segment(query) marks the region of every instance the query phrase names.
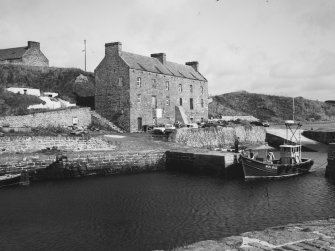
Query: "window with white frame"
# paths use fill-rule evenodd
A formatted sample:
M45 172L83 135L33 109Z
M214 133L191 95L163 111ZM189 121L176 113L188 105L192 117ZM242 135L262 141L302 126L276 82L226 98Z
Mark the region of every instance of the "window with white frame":
M141 77L137 77L137 87L141 87Z
M170 106L170 98L168 97L166 97L166 105L169 106Z
M166 90L169 90L170 87L169 82L170 81L166 81L166 86L165 84Z
M182 92L182 84L179 84L179 89L178 87L179 92Z
M119 86L123 86L123 77L119 77L119 78L118 82Z
M141 94L138 94L137 97L137 103L141 103Z

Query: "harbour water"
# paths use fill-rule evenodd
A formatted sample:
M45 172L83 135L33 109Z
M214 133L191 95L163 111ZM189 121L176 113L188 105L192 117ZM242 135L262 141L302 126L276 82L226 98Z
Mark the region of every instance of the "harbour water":
M93 177L82 179L33 183L27 187L11 187L0 190L0 250L145 250L168 249L203 240L216 239L253 230L261 230L268 227L309 220L322 219L335 216L335 183L324 178L325 164L322 167L309 174L288 179L245 182L239 179L225 180L218 177L194 176L164 172L123 176ZM305 153L304 156L315 159L315 168L327 162L326 154L314 153Z

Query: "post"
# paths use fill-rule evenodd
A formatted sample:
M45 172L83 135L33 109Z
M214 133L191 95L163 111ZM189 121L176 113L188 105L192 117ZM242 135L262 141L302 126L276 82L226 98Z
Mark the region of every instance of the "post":
M84 45L85 59L85 73L86 71L86 40L84 40Z
M294 96L293 98L293 120L294 122L295 113L295 109Z

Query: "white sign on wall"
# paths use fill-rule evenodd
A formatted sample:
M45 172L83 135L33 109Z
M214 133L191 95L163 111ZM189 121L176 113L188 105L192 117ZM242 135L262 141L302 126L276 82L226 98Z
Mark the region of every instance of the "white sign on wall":
M162 109L158 108L156 110L156 117L158 118L162 118Z

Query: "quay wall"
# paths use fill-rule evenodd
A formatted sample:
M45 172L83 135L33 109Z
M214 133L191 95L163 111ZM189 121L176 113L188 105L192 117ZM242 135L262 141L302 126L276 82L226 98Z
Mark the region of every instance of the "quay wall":
M239 142L251 143L264 142L265 140L266 132L263 127L243 126L239 126L235 127L228 127L206 128L197 129L183 128L177 130L170 135L169 140L180 144L189 146L194 147L206 148L210 149L219 147L223 147L229 145L233 145L236 137L240 137Z
M57 137L27 136L8 136L4 137L0 137L0 155L8 153L30 153L45 150L52 150L50 149L65 151L81 151L90 150L94 151L99 150L114 150L116 146L110 142L104 141L102 137L94 137L94 138L83 136L85 137L65 137L61 136Z
M328 149L328 156L327 161L328 159L328 165L327 163L326 169L325 176L331 179L334 179L335 181L335 143L330 143Z
M130 152L95 151L91 152L63 153L63 156L67 158L64 164L64 168L76 167L83 171L87 171L88 173L98 171L105 171L105 173L111 173L115 174L120 173L135 173L147 171L156 171L165 169L165 151L152 151ZM0 172L14 172L20 170L25 170L33 172L37 169L45 168L56 162L57 156L53 155L22 154L22 155L3 156L0 160Z
M6 116L0 117L0 126L8 125L11 127L30 127L34 128L38 127L72 126L73 124L73 119L76 118L78 122L77 125L79 126L86 127L90 125L92 121L90 108L73 108L57 110L53 111L49 111L34 113L28 115L16 116Z
M307 130L302 133L305 137L306 137L319 142L326 144L328 144L332 142L335 142L335 131L321 131Z
M211 152L205 153L201 153L182 151L166 151L166 169L169 170L181 172L186 172L196 174L213 174L231 178L234 177L241 177L243 173L242 167L238 162L238 154L229 153Z

